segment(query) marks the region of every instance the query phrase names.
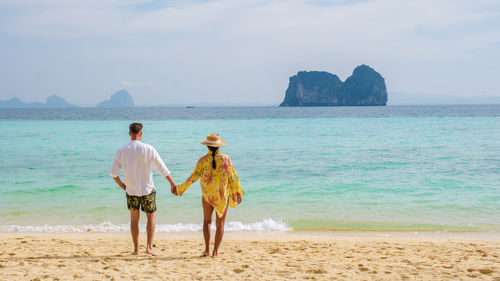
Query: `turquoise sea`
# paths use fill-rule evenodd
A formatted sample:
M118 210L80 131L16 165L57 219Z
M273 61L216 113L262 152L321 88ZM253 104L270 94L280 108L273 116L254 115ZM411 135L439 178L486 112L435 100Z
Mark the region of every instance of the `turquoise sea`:
M479 106L421 106L285 108L271 107L174 108L88 109L0 109L0 231L127 231L129 217L124 193L108 174L116 149L128 142L128 124L135 121L144 123L143 142L154 145L180 185L190 174L198 158L206 153L206 148L198 143L209 133L219 133L229 143L222 151L231 156L246 194L241 205L229 211L227 230L232 231L364 230L461 231L500 232L500 105ZM154 179L157 190L157 231L200 231L202 218L200 186L196 182L181 198L170 195L168 182L155 174Z

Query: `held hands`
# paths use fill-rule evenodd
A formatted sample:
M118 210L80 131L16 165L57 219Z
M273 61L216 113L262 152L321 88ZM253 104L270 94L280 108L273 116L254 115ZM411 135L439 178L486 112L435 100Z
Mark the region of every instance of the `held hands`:
M177 192L177 186L175 182L171 176L170 174L165 177L171 185L171 193L177 196L178 195Z
M177 189L177 185L173 184L171 186L171 193L177 196L178 196Z
M240 194L238 192L236 195L237 199L237 203L240 204L242 202L242 198Z

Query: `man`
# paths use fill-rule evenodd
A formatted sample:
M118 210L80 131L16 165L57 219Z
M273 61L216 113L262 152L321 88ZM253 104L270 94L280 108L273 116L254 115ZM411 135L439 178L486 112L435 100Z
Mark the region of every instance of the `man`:
M133 255L138 255L138 246L140 209L147 214L147 242L146 253L154 256L158 255L153 251L153 240L155 229L156 193L152 177L152 169L154 168L157 172L168 180L171 185L171 192L176 195L176 185L164 163L155 148L150 145L141 142L143 125L139 123L132 123L129 127L130 143L118 149L115 155L110 174L119 186L126 191L127 202L127 206L130 211L131 221L131 231L134 247ZM120 179L119 172L123 168L124 183Z

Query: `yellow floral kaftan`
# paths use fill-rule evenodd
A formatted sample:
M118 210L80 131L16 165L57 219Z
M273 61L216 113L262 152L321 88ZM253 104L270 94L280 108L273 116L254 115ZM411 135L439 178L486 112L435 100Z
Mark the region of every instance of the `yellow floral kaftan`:
M216 169L213 169L212 164L212 153L210 150L206 155L200 158L193 172L187 180L177 187L177 194L181 195L188 189L190 185L197 181L201 177L200 184L203 198L212 206L213 206L218 216L222 217L228 205L228 199L229 201L229 205L234 208L238 204L237 199L237 194L244 195L244 192L241 188L239 179L229 156L217 151L215 155Z

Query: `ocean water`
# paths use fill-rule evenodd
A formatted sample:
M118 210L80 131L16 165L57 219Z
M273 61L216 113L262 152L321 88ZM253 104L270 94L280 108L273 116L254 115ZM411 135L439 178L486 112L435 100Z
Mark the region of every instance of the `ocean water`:
M259 107L195 108L139 108L114 110L94 109L0 109L0 231L80 232L85 231L127 231L129 217L124 193L108 174L115 150L128 142L128 124L135 121L144 123L143 141L156 147L179 185L189 176L198 158L206 153L206 148L198 143L209 133L220 133L229 144L221 150L231 156L246 194L241 205L229 210L227 230L232 231L371 230L460 231L500 232L500 105L469 106L314 107L300 108ZM168 181L155 174L154 179L157 190L157 231L200 231L202 218L200 186L196 182L181 198L170 195Z

